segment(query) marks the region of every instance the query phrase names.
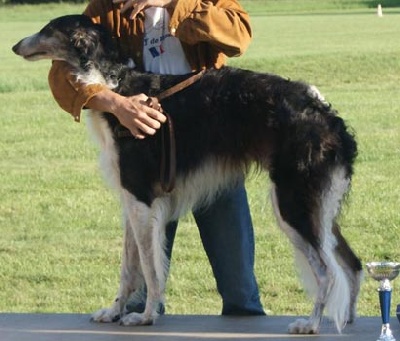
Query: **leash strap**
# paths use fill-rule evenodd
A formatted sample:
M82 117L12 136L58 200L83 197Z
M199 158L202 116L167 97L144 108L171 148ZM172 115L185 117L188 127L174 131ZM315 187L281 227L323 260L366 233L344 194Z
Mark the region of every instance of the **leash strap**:
M161 186L164 192L169 193L174 189L176 176L176 153L175 134L173 122L170 116L167 112L163 111L157 97L149 97L146 102L148 106L156 109L163 113L167 117L167 121L162 125L160 129L161 137L161 148L160 171L160 178Z
M162 149L161 156L160 173L161 187L166 193L170 193L174 189L175 185L176 177L176 152L175 135L173 123L168 113L164 113L167 117L167 122L161 128L161 139Z
M164 112L167 118L167 122L161 127L161 153L160 176L161 185L164 192L169 193L174 189L176 178L176 153L175 132L173 122L169 114ZM188 87L198 81L202 77L206 70L202 70L196 74L164 91L156 97L158 102Z
M202 77L205 72L205 70L203 70L181 82L164 91L157 96L156 96L159 101L160 101L188 87L196 82Z

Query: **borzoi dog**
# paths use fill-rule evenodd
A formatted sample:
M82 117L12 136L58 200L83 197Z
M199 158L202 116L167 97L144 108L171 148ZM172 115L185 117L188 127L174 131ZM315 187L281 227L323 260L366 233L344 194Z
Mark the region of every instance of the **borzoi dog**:
M354 318L362 271L361 263L341 234L337 219L343 201L349 190L357 149L354 137L336 111L326 103L315 88L301 82L291 81L272 74L260 73L229 67L207 70L191 85L161 101L162 107L169 115L175 131L176 178L173 188L163 189L160 173L161 133L141 140L120 133L124 129L112 114L92 111L88 116L88 121L100 145L102 166L106 176L120 192L123 210L124 242L120 287L113 305L94 314L93 319L100 322L120 321L123 325L139 325L152 324L156 318L158 304L163 301L166 278L166 258L163 249L166 223L177 219L190 209L210 204L220 191L232 185L254 166L261 171L268 171L272 185L272 203L279 225L293 244L299 272L315 303L309 318L297 320L289 325L289 333L318 333L324 309L333 320L338 330ZM122 95L146 94L154 96L192 76L157 75L139 72L118 60L109 32L81 14L56 18L39 32L22 40L12 48L15 53L31 61L43 59L64 60L72 65L79 80L85 83L102 83ZM144 313L126 313L125 306L130 295L145 283L148 288Z

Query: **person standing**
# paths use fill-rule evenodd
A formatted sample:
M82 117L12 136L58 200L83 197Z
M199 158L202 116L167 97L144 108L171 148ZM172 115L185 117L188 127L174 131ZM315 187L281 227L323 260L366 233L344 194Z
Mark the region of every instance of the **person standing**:
M84 12L88 16L96 23L100 23L109 29L123 58L130 58L139 70L162 74L185 74L209 68L219 68L225 64L227 58L241 55L247 48L251 40L251 29L248 15L236 0L91 0ZM254 271L254 233L243 179L237 186L222 193L211 206L193 212L199 230L203 245L211 265L222 300L222 315L264 315ZM87 108L112 113L137 139L143 139L150 135L154 135L167 119L162 113L146 104L147 94L142 94L126 97L120 95L100 84L85 85L76 80L70 67L66 62L53 61L49 76L49 83L54 97L60 106L79 122L82 108ZM178 222L172 222L166 228L167 254L170 259ZM129 304L132 311L141 312L144 308L145 291ZM159 310L163 313L163 305Z

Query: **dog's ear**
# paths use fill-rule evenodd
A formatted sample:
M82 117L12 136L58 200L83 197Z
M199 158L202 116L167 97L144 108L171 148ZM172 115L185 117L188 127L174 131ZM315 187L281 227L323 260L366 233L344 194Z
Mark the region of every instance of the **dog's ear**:
M71 36L71 42L76 50L77 50L82 63L86 63L91 60L99 44L99 36L98 32L94 31L90 31L82 28L77 28Z

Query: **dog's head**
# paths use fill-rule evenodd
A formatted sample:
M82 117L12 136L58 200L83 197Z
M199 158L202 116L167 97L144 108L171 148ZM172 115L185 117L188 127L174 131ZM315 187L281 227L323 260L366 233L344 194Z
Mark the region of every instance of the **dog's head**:
M82 15L68 15L54 19L37 33L23 39L11 48L15 53L30 61L34 61L44 59L61 60L65 61L78 68L85 68L90 61L98 60L106 57L109 59L116 56L116 50L113 45L110 35L103 26L93 23L89 17Z

